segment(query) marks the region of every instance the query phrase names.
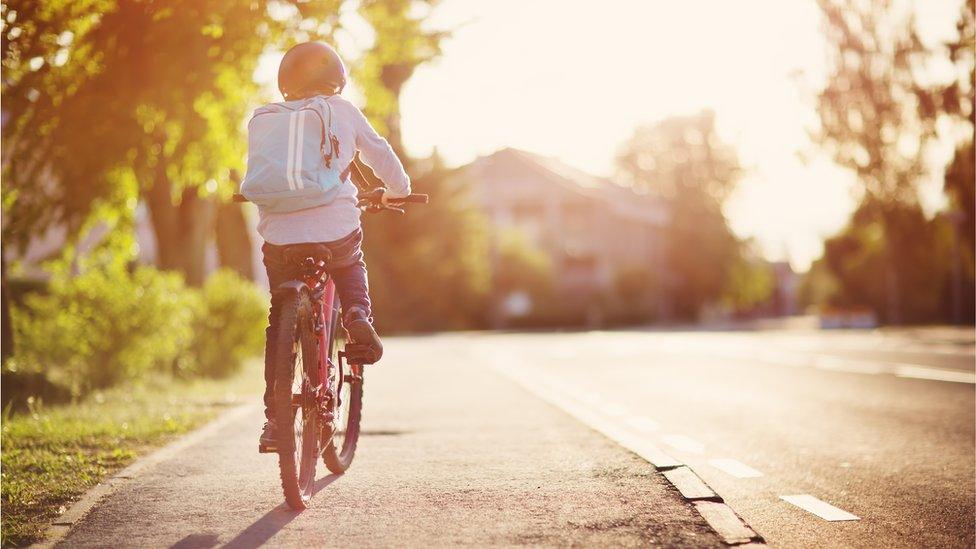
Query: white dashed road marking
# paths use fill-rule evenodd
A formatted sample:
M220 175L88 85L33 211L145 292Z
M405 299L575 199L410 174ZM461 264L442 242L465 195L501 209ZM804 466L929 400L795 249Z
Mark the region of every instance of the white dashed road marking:
M754 478L764 476L761 472L737 460L729 458L722 458L709 460L709 464L718 469L728 474L738 478Z
M976 374L970 372L949 370L923 367L904 364L895 366L894 372L897 377L902 377L963 383L972 384L976 384Z
M844 521L859 520L859 517L836 507L808 494L802 494L800 495L794 495L780 496L780 498L825 520L830 521Z
M604 414L596 413L592 408L581 403L581 400L601 401L600 397L588 394L577 399L559 391L537 376L515 367L509 362L499 361L492 364L495 370L505 375L529 391L547 401L641 457L659 469L674 468L682 465L682 463L664 453L656 446L645 438L622 426L616 421L606 418Z
M976 372L925 366L918 364L873 360L856 359L821 353L811 354L801 351L772 350L756 351L731 347L725 348L717 347L704 352L708 356L719 358L730 358L742 360L757 360L772 364L795 367L810 367L823 370L873 375L893 375L897 377L970 384L976 384ZM686 354L691 351L680 349L666 349L670 352L678 354ZM969 353L960 353L964 356Z
M700 454L704 452L704 444L701 443L689 437L682 435L675 434L673 435L666 435L661 437L665 443L679 450L691 453Z

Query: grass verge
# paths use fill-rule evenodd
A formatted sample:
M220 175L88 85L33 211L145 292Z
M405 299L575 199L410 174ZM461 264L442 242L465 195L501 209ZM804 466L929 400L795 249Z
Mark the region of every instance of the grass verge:
M264 388L260 360L247 361L242 371L228 379L181 381L157 379L95 393L75 404L47 407L35 404L29 413L5 417L2 426L2 483L0 489L3 510L0 531L3 546L22 546L42 540L48 525L86 491L139 456L212 419L221 411L256 395Z

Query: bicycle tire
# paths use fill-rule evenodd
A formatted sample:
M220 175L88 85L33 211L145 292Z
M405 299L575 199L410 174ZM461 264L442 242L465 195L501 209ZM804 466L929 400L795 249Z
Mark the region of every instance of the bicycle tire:
M318 412L312 388L317 385L317 362L318 346L312 326L312 306L308 288L303 288L297 292L283 292L273 297L278 314L275 335L275 362L274 413L278 429L278 450L281 484L287 505L295 510L303 510L309 507L314 485L319 439ZM295 391L296 372L303 372L299 382L297 397Z
M363 369L343 362L343 374L336 392L341 402L334 429L322 452L322 458L328 470L334 474L342 474L351 466L358 444L362 413L363 391ZM335 328L330 339L329 352L333 364L339 366L338 355L339 343L336 338L344 331L341 325L341 319L336 310L332 324ZM342 437L336 437L341 433Z

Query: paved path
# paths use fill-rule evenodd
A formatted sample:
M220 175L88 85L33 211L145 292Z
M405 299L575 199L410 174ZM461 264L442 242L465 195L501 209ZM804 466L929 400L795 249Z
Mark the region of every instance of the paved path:
M466 339L448 338L390 339L384 364L367 373L365 432L353 467L344 477L329 476L322 466L312 509L298 515L282 506L275 457L256 454L256 439L261 420L259 410L230 425L176 457L157 465L110 496L68 534L63 547L177 547L186 548L279 546L400 547L548 545L711 547L722 543L691 506L647 463L528 392L463 351Z

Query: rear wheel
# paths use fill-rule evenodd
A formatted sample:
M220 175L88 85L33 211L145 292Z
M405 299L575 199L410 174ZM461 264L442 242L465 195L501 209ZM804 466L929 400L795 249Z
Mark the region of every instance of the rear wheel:
M278 310L275 346L275 363L274 412L277 426L279 463L282 487L286 502L292 509L301 510L308 507L313 489L317 457L319 422L314 389L317 385L318 346L313 328L311 300L307 288L295 293L290 292L273 297L278 301L274 306Z
M335 474L340 474L346 471L352 463L358 443L361 419L363 392L363 366L343 363L341 372L338 367L338 351L345 342L337 339L344 334L337 314L332 324L336 329L331 340L330 356L335 367L329 369L330 386L337 388L336 392L337 398L333 408L334 420L332 429L326 429L332 436L325 442L322 454L324 462L329 471Z

